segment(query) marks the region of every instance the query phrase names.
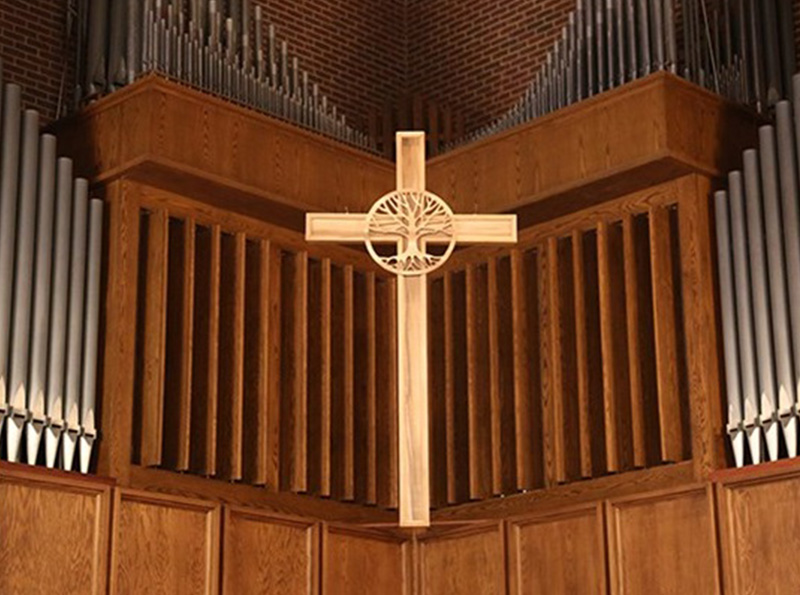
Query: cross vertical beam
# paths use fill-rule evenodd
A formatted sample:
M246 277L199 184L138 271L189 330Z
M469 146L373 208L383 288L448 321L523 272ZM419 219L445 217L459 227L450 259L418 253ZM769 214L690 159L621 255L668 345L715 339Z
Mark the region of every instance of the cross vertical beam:
M429 505L430 500L429 467L428 417L427 274L409 276L398 275L397 321L398 336L398 424L399 448L399 523L401 527L428 527L430 518ZM397 189L425 192L425 144L424 133L411 132L397 134Z

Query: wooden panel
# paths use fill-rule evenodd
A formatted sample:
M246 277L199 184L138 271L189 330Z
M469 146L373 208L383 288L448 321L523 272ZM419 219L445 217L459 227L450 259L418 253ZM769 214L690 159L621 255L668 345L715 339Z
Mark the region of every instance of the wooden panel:
M270 355L271 347L270 338L271 326L280 322L271 318L270 299L272 291L278 290L272 284L272 271L275 267L272 260L278 256L268 240L246 242L244 348L244 414L243 435L244 453L243 470L246 481L260 485L266 484L269 461L270 401L280 397L270 391L271 384Z
M141 440L139 460L144 465L156 466L161 464L162 454L165 355L167 276L167 266L169 239L169 219L166 210L157 210L145 216L142 220L147 232L140 231L141 236L146 234L146 253L145 270L140 272L140 282L144 280L144 285L140 290L140 302L144 300L144 320L140 323L143 330L142 361L143 375L141 389Z
M444 530L440 533L435 532L419 539L420 593L427 595L498 595L506 593L506 578L503 528L501 524L490 524L458 530Z
M624 269L622 260L623 248L621 226L603 221L598 227L597 235L600 296L600 313L603 371L603 387L607 469L614 472L625 470L632 464L629 421L630 411L625 302Z
M378 491L378 503L384 507L396 507L398 502L398 455L397 432L398 411L397 404L397 373L396 369L397 357L396 282L393 278L377 282L376 308L378 320L382 321L382 330L377 336L377 372L376 376L377 386L377 417L379 421L377 437Z
M452 436L452 428L448 428L448 420L452 413L447 411L452 402L447 393L447 373L448 363L445 352L453 350L447 338L445 320L445 279L439 278L430 281L428 288L428 326L429 402L430 486L432 507L440 507L448 503L448 482L450 478L448 471L448 463L451 453L448 449L448 435Z
M11 594L32 594L45 593L101 595L106 592L106 574L111 487L108 482L74 477L4 464L0 464L0 501L2 508L0 515L0 592Z
M208 228L198 228L195 239L196 246L195 265L195 290L194 349L192 383L191 432L191 458L190 463L192 471L205 475L214 475L216 471L216 460L219 362L220 282L220 264L221 232L218 225Z
M195 594L211 595L218 592L219 538L220 511L217 505L208 502L122 489L117 489L114 510L111 562L111 594L175 592L188 595Z
M327 526L323 534L322 566L323 570L322 593L333 595L343 594L354 595L392 594L411 595L411 543L410 539L388 533L347 527Z
M376 342L377 322L375 308L375 294L376 280L374 271L355 275L354 292L354 409L355 465L356 499L361 503L376 504L377 480L376 438L377 434L376 399Z
M511 256L504 254L490 262L489 273L490 317L490 340L493 416L493 458L498 452L500 460L493 474L493 483L499 481L500 494L512 494L518 490L516 477L517 467L516 459L517 455L517 413L515 400L513 311L513 289ZM520 415L526 415L526 411L519 411Z
M583 234L576 229L572 234L574 301L574 306L576 322L575 326L576 374L576 387L578 399L578 425L580 472L582 477L592 477L593 472L592 451L591 405L590 382L590 359L588 351L588 336L590 332L589 325L585 323L587 308L587 301L586 296L587 284Z
M510 593L514 595L532 594L603 595L607 592L604 521L602 504L510 521L508 526L509 572Z
M332 271L332 396L332 488L334 496L341 499L351 500L355 497L354 454L354 373L353 314L353 268L348 265L343 267L335 266Z
M670 225L670 212L665 208L652 208L650 212L650 228L653 289L653 310L655 337L656 365L658 391L658 405L660 425L660 443L662 460L674 462L682 459L682 448L681 407L679 393L677 339L678 328L675 313L675 291L673 278L672 243Z
M518 490L530 489L534 484L533 462L532 401L530 393L531 388L528 341L529 334L533 334L538 320L530 321L527 314L526 301L527 278L523 253L519 250L513 250L510 258L511 276L512 328L511 332L513 344L514 406L514 415L515 429L514 434L516 486Z
M487 497L492 493L491 409L489 389L489 365L487 271L487 266L473 266L466 269L466 342L468 354L468 418L470 498L475 499Z
M308 267L308 334L307 344L308 358L308 488L310 493L322 495L330 495L330 431L331 427L330 408L330 364L331 360L330 307L330 259L310 259Z
M225 513L222 571L222 592L226 595L316 594L318 590L318 525L307 521L263 513L250 509L227 507Z
M244 346L246 239L242 232L235 235L223 234L221 242L219 363L219 396L217 437L218 475L228 480L238 480L242 478L243 430Z
M550 272L550 260L548 244L537 245L531 268L536 270L536 298L533 302L538 306L537 317L539 321L539 345L535 345L539 361L541 396L541 414L543 469L544 486L549 487L558 484L556 456L556 432L562 429L554 427L554 399L558 397L553 386L553 368L556 364L553 360L553 351L551 346L553 335L552 327L555 323L550 296L552 279Z
M800 494L800 474L795 460L761 467L762 478L758 476L753 467L732 472L743 476L724 480L717 488L722 550L724 554L724 581L727 592L736 595L755 593L766 595L777 595L800 592L800 575L797 571L797 552L800 545L800 516L797 505ZM788 468L782 467L783 463L790 463Z
M651 594L684 593L711 594L720 592L715 521L711 487L700 486L696 488L684 488L671 492L653 493L628 499L611 501L608 506L608 522L611 592L617 595L647 593Z
M166 361L165 379L166 397L164 411L164 426L168 429L164 434L164 465L175 470L188 470L190 459L190 424L191 418L193 333L194 329L195 225L192 219L183 220L169 219L169 253L168 276L170 280L167 291Z
M281 367L281 429L280 433L281 467L281 483L283 489L298 492L307 491L307 352L306 348L307 330L308 252L299 252L295 254L284 253L282 258L281 311L282 328Z

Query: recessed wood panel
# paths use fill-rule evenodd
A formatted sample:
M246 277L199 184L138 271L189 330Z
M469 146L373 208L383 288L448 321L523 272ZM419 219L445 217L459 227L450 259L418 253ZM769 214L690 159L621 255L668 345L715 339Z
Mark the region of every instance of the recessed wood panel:
M442 532L436 531L420 540L419 550L420 578L420 593L427 595L493 595L506 594L505 557L502 524L493 524Z
M218 592L219 524L219 508L214 503L136 491L119 489L116 494L114 511L111 562L111 595L121 595L147 593L180 593L184 595L202 594L210 595Z
M604 595L607 591L607 585L602 505L593 506L531 518L511 521L508 530L509 578L511 594Z
M386 532L358 529L350 527L328 526L324 532L322 561L323 575L322 595L336 595L341 594L360 595L411 595L411 576L410 567L411 543L409 539Z
M618 595L648 594L653 595L681 593L702 595L719 593L718 561L712 492L709 485L669 492L659 492L610 502L608 506L608 522L611 593Z
M318 528L316 524L305 521L261 513L241 508L230 508L226 510L223 546L223 594L228 595L308 594L317 592Z
M800 500L800 474L795 469L794 473L719 485L718 502L721 530L721 545L725 555L725 583L727 591L733 595L756 593L760 595L777 595L800 592L800 573L798 569L797 553L800 549L800 513L797 504Z
M63 474L12 468L8 465L0 465L0 593L19 594L56 593L60 594L97 595L106 592L106 569L111 487L108 483L83 479L68 478Z

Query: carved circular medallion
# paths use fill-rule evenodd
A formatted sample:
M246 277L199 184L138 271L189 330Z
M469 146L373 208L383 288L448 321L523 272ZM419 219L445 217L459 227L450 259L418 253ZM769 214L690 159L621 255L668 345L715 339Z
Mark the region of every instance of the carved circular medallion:
M373 259L384 269L394 274L408 276L422 275L431 272L443 264L450 256L455 246L454 214L445 201L431 192L397 190L383 196L374 203L367 216L366 246Z

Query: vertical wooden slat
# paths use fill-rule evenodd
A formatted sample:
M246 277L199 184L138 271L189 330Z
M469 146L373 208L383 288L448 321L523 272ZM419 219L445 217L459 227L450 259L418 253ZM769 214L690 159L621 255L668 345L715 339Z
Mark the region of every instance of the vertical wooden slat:
M307 488L307 355L306 347L307 327L307 312L306 308L308 292L308 253L304 251L295 255L295 284L294 299L293 352L290 356L294 359L293 394L293 403L292 410L293 422L292 457L293 461L291 477L290 490L297 492L304 492Z
M586 282L584 264L583 238L581 231L575 230L572 235L574 290L574 298L576 318L576 351L578 402L580 465L581 476L589 479L593 475L590 407L590 393L589 358L587 342L586 305Z
M229 480L238 480L242 479L244 360L245 259L246 249L246 236L242 233L237 233L234 237L223 236L221 249L220 340L219 411L218 432L217 436L218 460L218 475Z
M553 385L553 367L557 362L553 360L552 337L552 326L556 324L556 318L551 309L551 275L550 252L548 244L542 244L536 248L537 259L538 297L540 332L539 331L540 344L541 414L542 439L544 466L544 480L546 488L558 484L555 450L556 451L555 441L558 428L554 424L554 399L558 397Z
M444 275L443 286L444 362L445 389L444 393L445 403L445 431L447 482L447 502L452 505L458 501L458 490L456 456L456 425L455 402L455 384L453 358L454 358L453 293L452 275L448 273Z
M398 504L398 484L397 403L397 376L396 369L397 355L396 280L391 278L383 280L378 284L376 302L378 317L381 322L381 331L377 336L378 360L377 388L378 406L378 504L384 507L396 508Z
M355 425L354 374L354 273L352 265L345 265L344 270L344 343L341 347L344 351L344 380L343 403L343 471L343 489L341 497L345 500L353 500L355 496Z
M488 390L487 334L488 326L485 287L485 274L475 264L466 269L466 332L468 356L468 417L470 498L477 499L484 498L490 495L492 488L491 416Z
M103 355L102 378L104 405L101 409L103 432L114 436L114 440L100 440L98 447L98 474L116 478L121 485L128 484L134 446L134 399L135 369L131 364L136 355L136 328L143 323L137 320L137 286L140 222L138 201L139 187L123 179L110 183L106 193L109 202L107 271L107 295L104 314L105 331L106 335ZM141 447L138 439L136 448Z
M281 325L282 315L281 305L282 269L281 249L270 244L268 275L269 290L265 306L269 320L267 331L267 407L265 471L265 487L276 492L280 486L280 438L281 416L281 364L282 352L281 335L282 329Z
M502 408L500 378L500 341L498 291L497 259L491 258L488 263L488 334L489 356L489 388L491 435L492 483L492 494L499 495L503 493L502 418Z
M514 398L516 485L518 490L532 489L534 483L533 468L532 416L530 390L530 368L528 344L529 321L526 312L526 283L523 253L516 249L511 252L511 281L513 360L514 382Z
M428 293L428 344L429 354L428 358L429 372L429 426L431 503L434 508L445 505L447 501L447 482L448 478L447 461L447 420L446 375L447 361L445 355L444 319L445 315L444 278L437 278L429 281Z
M603 220L599 225L597 234L598 248L598 270L600 293L601 348L603 361L603 385L607 470L612 472L625 470L632 464L630 416L629 382L627 360L627 341L624 280L623 247L621 225L613 227Z
M366 312L360 314L366 316L367 377L366 382L366 467L366 504L377 504L377 370L377 354L376 350L377 338L376 287L376 277L374 272L367 272L366 277Z
M565 406L567 385L562 360L564 356L563 352L567 348L562 321L564 314L562 300L560 279L561 275L558 250L558 238L552 237L548 239L547 250L549 279L548 283L551 318L550 335L550 354L552 381L552 407L553 451L555 470L555 480L560 483L567 481L567 462L565 438L565 429L566 421Z
M723 423L719 350L719 339L714 267L713 220L708 198L711 190L711 179L697 175L690 175L678 181L679 202L678 207L680 273L685 334L685 349L688 401L691 417L691 454L696 481L705 481L711 472L725 465L724 441L718 435Z
M219 364L218 360L220 269L221 229L216 225L195 234L196 253L195 258L195 304L193 364L191 427L191 447L190 468L196 473L210 476L216 474L216 451L218 382Z
M181 339L182 346L180 368L179 414L177 447L177 463L176 468L183 471L188 470L190 462L190 446L192 378L193 331L194 307L195 253L195 221L189 217L184 223L184 232L183 245L184 257L182 309L183 331Z
M169 218L165 209L151 211L148 221L147 267L145 274L145 292L143 364L144 374L142 385L142 420L140 454L140 463L145 466L156 466L162 463L162 453L165 365L167 277L169 234Z
M647 465L645 434L645 423L644 388L642 382L642 365L640 352L645 347L640 344L639 286L638 259L647 257L637 253L637 247L633 216L626 214L622 220L623 226L626 306L628 337L628 355L630 372L631 413L634 466L643 467Z
M321 319L320 323L321 345L320 377L322 385L320 389L320 495L325 496L331 496L331 346L331 262L329 258L324 258L321 264Z
M270 318L269 299L272 288L270 282L271 256L271 246L268 240L247 242L245 288L245 379L244 402L245 410L244 437L244 475L247 481L259 485L266 484L268 450L269 369L269 337L270 325L274 323Z
M676 462L682 460L682 430L678 372L678 358L676 336L675 298L673 283L672 241L670 233L670 218L669 209L662 207L652 207L650 213L651 262L653 285L653 300L658 404L660 424L660 439L662 460Z

